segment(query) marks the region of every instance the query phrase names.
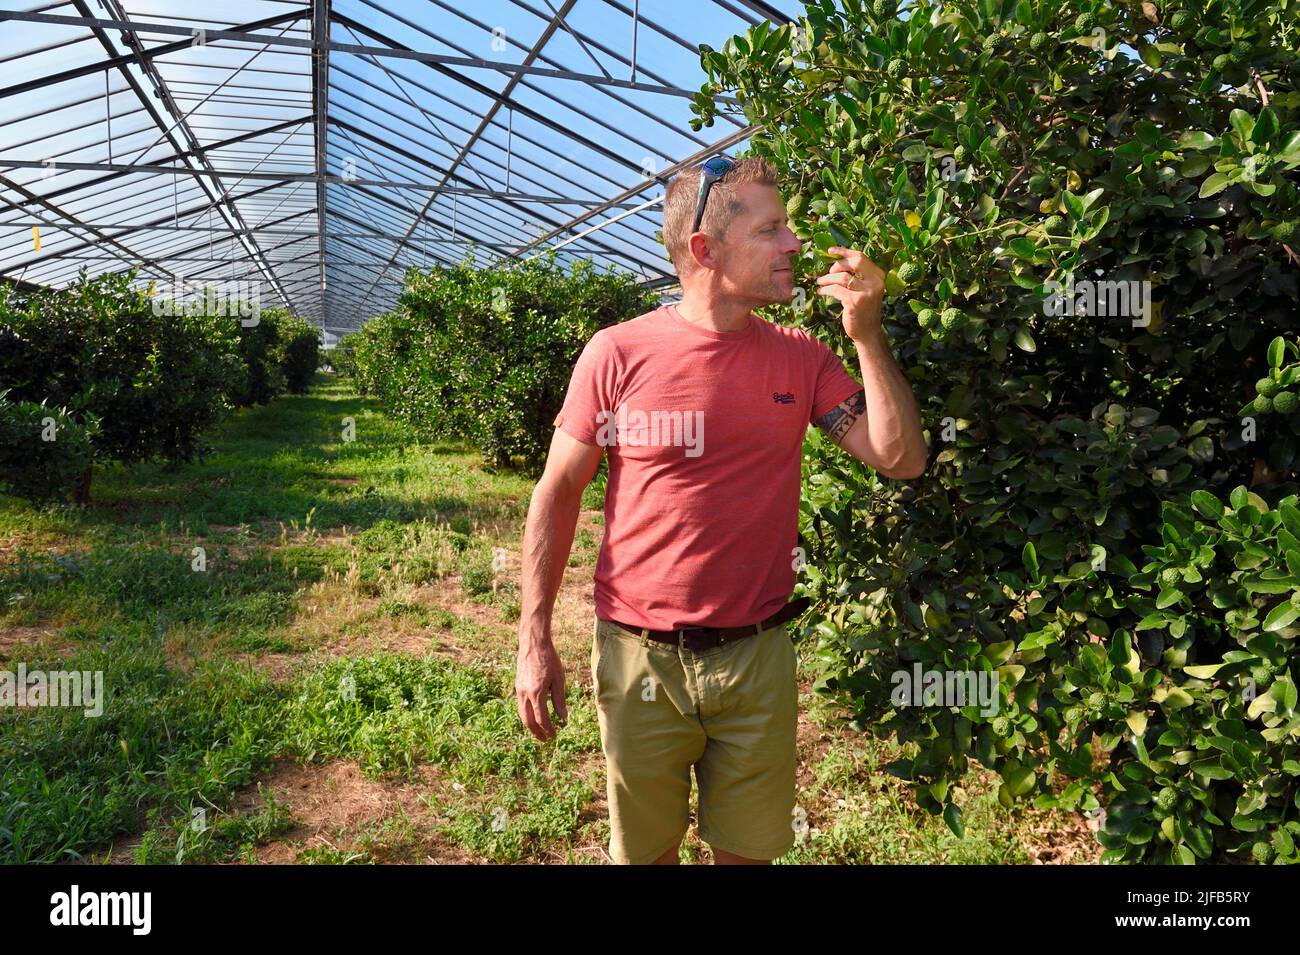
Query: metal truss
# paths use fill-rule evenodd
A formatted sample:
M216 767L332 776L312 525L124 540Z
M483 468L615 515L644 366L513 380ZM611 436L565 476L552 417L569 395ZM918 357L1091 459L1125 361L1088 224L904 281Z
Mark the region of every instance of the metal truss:
M628 272L670 296L677 280L655 235L665 182L679 169L719 151L737 149L753 132L726 97L713 139L688 130L689 100L699 87L698 45L715 45L765 19L780 23L799 16L796 0L499 0L471 5L449 0L234 0L220 7L166 0L66 0L17 6L0 12L0 278L28 289L71 282L79 275L137 269L139 280L253 281L270 299L320 326L328 343L395 305L408 269L461 263L471 253L478 267L507 268L548 253L564 265L583 257Z

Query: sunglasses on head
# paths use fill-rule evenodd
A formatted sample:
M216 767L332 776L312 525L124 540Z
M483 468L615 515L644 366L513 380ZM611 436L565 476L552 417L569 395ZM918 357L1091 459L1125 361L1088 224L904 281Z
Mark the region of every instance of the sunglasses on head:
M699 230L709 192L714 184L736 165L736 161L720 155L709 158L698 166L702 171L697 208L691 233Z

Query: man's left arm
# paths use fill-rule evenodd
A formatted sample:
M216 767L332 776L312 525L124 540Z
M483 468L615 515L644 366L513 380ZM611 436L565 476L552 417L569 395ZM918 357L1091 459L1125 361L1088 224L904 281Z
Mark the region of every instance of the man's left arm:
M839 446L884 476L897 479L919 478L927 466L929 450L921 427L919 410L911 386L896 362L881 323L884 273L860 252L837 248L829 251L842 255L826 275L818 277L819 292L842 301L844 330L854 342L864 388L815 421Z

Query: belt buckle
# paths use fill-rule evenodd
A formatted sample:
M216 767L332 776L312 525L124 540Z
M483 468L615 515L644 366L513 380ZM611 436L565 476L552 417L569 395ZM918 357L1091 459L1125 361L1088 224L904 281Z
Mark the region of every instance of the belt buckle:
M679 647L685 647L686 631L709 631L716 632L717 628L705 627L697 627L692 627L680 628L676 631L678 636Z

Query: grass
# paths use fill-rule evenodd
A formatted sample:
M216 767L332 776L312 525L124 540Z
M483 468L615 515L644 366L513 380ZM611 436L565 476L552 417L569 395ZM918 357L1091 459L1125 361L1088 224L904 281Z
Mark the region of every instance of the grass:
M76 856L144 825L179 828L178 820L191 818L193 808L222 802L238 786L250 783L269 760L282 693L253 671L226 661L207 662L185 676L169 666L159 636L145 627L109 624L88 635L88 643L59 660L31 660L29 667L103 671L106 699L103 716L88 719L77 709L48 707L0 711L0 779L7 796L0 808L0 857L7 862L52 862Z
M781 862L791 864L830 862L845 864L940 864L1023 864L1031 861L1014 819L997 801L997 784L991 775L974 774L968 782L963 812L969 837L959 840L939 817L919 812L901 782L885 772L883 766L901 755L902 747L876 740L864 742L845 737L837 738L814 769L814 783L803 791L800 801L823 808L818 815L827 822L806 824L804 836ZM819 698L811 707L816 722L825 724L834 717Z
M186 466L109 467L96 475L91 506L38 508L0 496L0 668L103 670L107 701L101 718L57 708L0 709L0 862L100 861L129 853L136 862L254 862L276 845L302 865L422 861L436 854L480 861L597 862L608 839L600 735L585 672L591 632L584 622L557 643L568 674L569 718L554 741L542 745L522 728L513 695L518 553L532 482L520 475L485 471L473 449L455 443L423 444L331 376L321 376L309 392L233 415L211 437L212 453ZM966 838L958 841L939 820L918 811L899 781L879 770L897 748L848 732L818 697L805 706L822 727L812 773L798 796L809 815L806 836L781 862L1024 862L1039 833L997 805L994 787L974 781L967 791ZM599 552L604 468L582 498L587 524L576 533L569 574L589 574ZM356 766L351 786L362 818L335 820L321 809L351 798L326 788L331 767ZM308 774L310 803L276 781L285 764ZM681 849L684 862L708 860L693 831ZM343 441L345 419L354 420L356 441ZM579 615L590 621L589 589Z

